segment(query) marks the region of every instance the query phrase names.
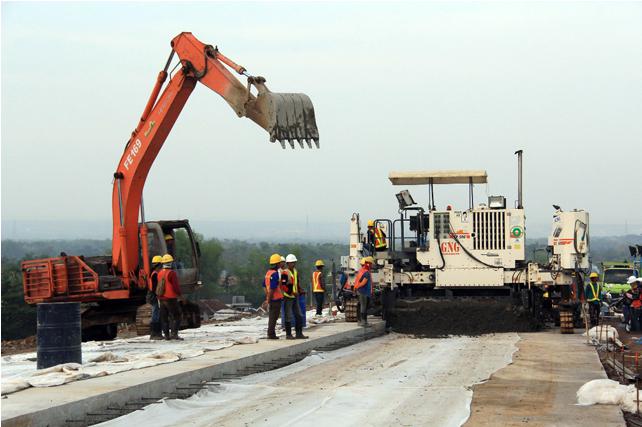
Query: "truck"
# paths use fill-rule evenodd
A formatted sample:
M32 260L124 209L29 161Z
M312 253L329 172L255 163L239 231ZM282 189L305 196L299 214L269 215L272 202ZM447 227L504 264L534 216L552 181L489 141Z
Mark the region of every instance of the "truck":
M630 276L638 276L639 273L635 267L633 262L602 262L601 265L602 270L601 281L603 291L607 292L614 296L620 296L631 288L627 281Z
M200 83L217 93L229 104L238 117L247 117L268 132L270 141L279 143L285 149L287 144L294 148L295 144L320 147L314 108L309 96L299 93L273 93L267 88L265 78L249 74L247 70L222 54L216 46L204 44L189 32L182 32L172 39L170 54L158 76L140 119L127 141L121 158L112 176L112 251L110 256L87 256L62 254L58 257L23 261L21 265L25 301L29 304L60 302L82 302L82 317L83 339L112 339L116 336L118 323L137 323L139 335L148 333L149 320L141 319L151 312L144 306L151 270L150 265L152 256L168 253L174 256L182 291L187 295L202 286L199 267L200 248L187 219L147 221L143 200L144 184L153 163L195 87ZM196 303L186 302L183 308L183 327L196 327L200 326L200 313ZM246 78L245 84L236 78L233 72ZM171 68L175 55L178 62Z
M526 259L526 218L522 192L522 149L515 153L518 158L518 198L513 206L508 205L506 197L499 195L475 204L474 185L487 183L488 177L486 170L441 170L410 172L389 172L389 181L396 186L427 186L428 206L418 205L408 190L403 190L396 194L399 216L395 218L379 218L372 220L375 227L383 231L386 239L386 250L376 250L361 225L359 213L354 213L350 220L349 255L341 258L341 268L348 277L348 283L353 283L361 258L372 255L375 262L372 277L376 295L383 308L384 317L390 314L399 303L399 299L416 302L428 298L487 297L508 298L538 319L550 318L559 321L560 312L571 313L577 322L579 303L583 296L583 284L591 269L589 242L589 213L583 209L564 210L555 204L547 247L548 259L546 263L540 264ZM435 186L467 185L469 190L468 208L459 210L450 205L440 210L435 202ZM337 307L346 313L347 321L356 321L358 303L348 287L337 292Z

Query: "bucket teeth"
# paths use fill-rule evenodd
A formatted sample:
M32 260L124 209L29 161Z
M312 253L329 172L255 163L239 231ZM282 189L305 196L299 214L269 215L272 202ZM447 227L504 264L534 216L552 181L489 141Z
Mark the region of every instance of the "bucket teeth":
M259 95L258 100L261 104L266 106L264 113L268 117L267 129L270 135L270 141L280 141L283 147L286 141L293 149L295 141L304 149L304 140L310 149L312 146L311 142L314 141L315 146L319 148L319 140L318 129L316 124L314 108L308 96L304 94L296 93L279 93L267 92Z

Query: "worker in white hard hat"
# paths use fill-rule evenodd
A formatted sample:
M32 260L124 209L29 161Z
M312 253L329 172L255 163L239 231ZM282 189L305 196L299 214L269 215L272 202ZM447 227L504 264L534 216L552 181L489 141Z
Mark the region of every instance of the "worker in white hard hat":
M281 285L283 296L283 311L282 318L284 323L286 334L286 339L304 339L309 338L302 333L303 326L301 310L297 299L300 287L298 270L296 268L297 258L293 253L286 256L286 268L282 269L281 280ZM292 335L292 323L293 319L295 328L295 336Z
M591 326L597 326L599 322L599 318L602 298L602 294L601 287L598 281L599 276L596 272L592 272L589 277L590 282L586 285L584 294L589 307L589 314Z

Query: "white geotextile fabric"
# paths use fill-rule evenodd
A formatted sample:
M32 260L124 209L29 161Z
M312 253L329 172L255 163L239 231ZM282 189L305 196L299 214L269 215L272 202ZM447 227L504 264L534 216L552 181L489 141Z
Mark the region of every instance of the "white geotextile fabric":
M614 342L616 345L621 346L623 345L619 339L619 335L616 328L612 326L608 325L599 325L591 328L588 332L588 336L594 344L602 343L607 344L607 338L609 342ZM583 336L587 336L587 331L581 335Z
M623 410L629 412L635 412L637 408L636 400L637 396L635 385L624 385L620 384L616 381L608 379L597 379L585 383L577 392L577 401L579 405L590 405L599 404L618 405Z
M2 381L1 394L6 395L30 387L50 387L88 378L104 376L169 363L202 355L206 352L218 350L240 344L252 344L266 336L267 317L257 317L219 324L204 325L200 328L183 330L179 334L185 341L153 341L146 336L108 341L94 341L82 343L83 364L68 363L41 370L36 370L36 352L5 356L1 358ZM313 310L307 313L308 326L335 321L339 317L315 316ZM281 333L278 327L277 334Z

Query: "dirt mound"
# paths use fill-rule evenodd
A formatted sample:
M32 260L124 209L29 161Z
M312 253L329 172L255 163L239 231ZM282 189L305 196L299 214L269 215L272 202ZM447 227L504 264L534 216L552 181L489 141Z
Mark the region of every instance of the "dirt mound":
M396 309L391 319L393 329L397 332L411 334L423 338L432 338L456 335L478 336L483 334L505 332L529 332L538 330L540 326L521 310L512 306L509 301L490 299L454 299L450 300L419 300L414 302L398 301Z

